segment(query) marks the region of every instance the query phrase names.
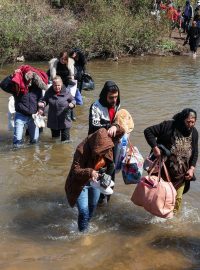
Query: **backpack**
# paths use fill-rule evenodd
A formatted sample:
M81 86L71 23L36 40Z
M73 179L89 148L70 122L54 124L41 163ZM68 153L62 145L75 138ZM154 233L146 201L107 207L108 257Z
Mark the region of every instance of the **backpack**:
M95 86L94 82L90 74L86 73L85 72L82 76L82 90L84 90L89 91L94 90Z

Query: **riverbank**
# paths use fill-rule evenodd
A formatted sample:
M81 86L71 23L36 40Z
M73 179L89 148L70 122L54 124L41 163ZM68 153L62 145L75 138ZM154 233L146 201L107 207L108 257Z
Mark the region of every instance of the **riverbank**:
M190 52L189 46L188 44L184 46L183 45L184 42L186 38L186 34L182 33L180 38L180 35L177 29L173 31L171 37L167 36L164 38L163 39L163 44L159 45L158 46L155 50L148 55L159 56L167 56L180 55L180 56L184 55L188 55Z

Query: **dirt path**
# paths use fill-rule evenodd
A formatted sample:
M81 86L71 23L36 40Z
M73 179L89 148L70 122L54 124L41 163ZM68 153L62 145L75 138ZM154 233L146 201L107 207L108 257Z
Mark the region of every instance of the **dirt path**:
M183 44L185 40L187 35L185 33L181 33L181 38L179 32L178 33L178 29L174 29L172 33L171 38L168 38L172 40L171 41L175 42L177 46L177 49L172 52L175 54L180 55L184 55L189 53L190 51L189 46L187 43L184 47Z

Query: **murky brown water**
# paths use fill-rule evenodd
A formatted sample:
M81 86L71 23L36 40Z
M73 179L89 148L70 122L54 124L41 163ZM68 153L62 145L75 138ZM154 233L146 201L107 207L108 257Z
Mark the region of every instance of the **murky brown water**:
M135 119L135 129L132 135L132 142L139 147L145 157L150 150L143 137L143 130L147 126L169 118L185 107L192 107L200 114L199 104L200 90L200 58L194 60L189 57L144 58L126 59L119 63L108 61L92 62L88 64L88 69L95 79L96 85L96 90L92 92L84 92L84 105L76 109L78 119L72 128L73 143L69 145L64 145L59 142L52 142L49 130L45 129L39 145L16 150L12 150L12 134L7 131L7 103L9 95L1 91L0 96L0 204L1 211L0 220L0 269L10 270L45 269L51 270L60 269L74 270L95 269L133 270L200 269L200 198L199 168L196 173L198 180L193 184L189 193L184 196L183 209L179 217L163 222L153 217L142 209L133 205L129 200L135 186L124 186L121 175L117 175L115 192L109 206L98 210L94 219L91 224L90 232L86 235L78 234L76 223L77 211L69 207L65 199L64 187L65 179L71 164L73 153L78 143L86 136L88 127L88 112L90 104L97 98L100 90L106 80L111 79L117 82L121 90L121 99L122 107L128 109ZM0 79L12 72L16 66L6 65L0 72ZM37 63L36 66L47 69L46 63ZM196 127L199 128L199 120Z

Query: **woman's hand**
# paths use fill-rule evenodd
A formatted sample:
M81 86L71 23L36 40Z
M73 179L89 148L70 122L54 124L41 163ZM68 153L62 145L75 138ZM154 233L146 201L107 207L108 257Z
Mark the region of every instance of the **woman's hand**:
M38 109L37 114L42 115L44 114L44 111L42 109Z
M117 127L115 126L111 126L108 130L108 135L111 137L115 137L116 135Z
M157 157L159 157L161 154L161 152L159 148L157 147L159 146L155 146L153 149L153 154Z
M69 103L69 108L74 108L76 106L72 103Z
M43 108L45 107L45 104L42 102L38 102L38 107Z
M185 176L186 181L187 180L191 180L192 179L194 175L194 171L195 167L191 166L189 170L187 172Z
M92 176L91 180L95 182L97 182L98 176L99 178L99 173L97 171L93 170L91 176Z

